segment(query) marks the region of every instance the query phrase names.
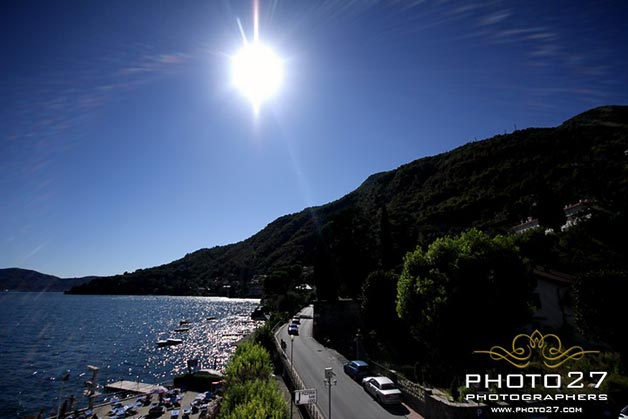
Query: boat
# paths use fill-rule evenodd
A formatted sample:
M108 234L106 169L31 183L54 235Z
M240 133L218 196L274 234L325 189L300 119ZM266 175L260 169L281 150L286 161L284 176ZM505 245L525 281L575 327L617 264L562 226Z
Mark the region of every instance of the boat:
M182 339L173 338L169 338L164 340L163 339L159 340L156 341L157 346L163 347L168 346L172 346L177 345L183 343Z
M190 321L188 320L181 320L179 323L180 326L186 325L190 324Z
M219 371L215 369L211 369L207 368L209 369L201 369L195 372L194 375L202 377L208 377L217 379L221 379L224 378L223 374Z
M186 332L190 330L190 328L188 327L180 327L175 329L174 328L174 332Z
M257 306L251 314L251 319L256 320L260 320L264 321L269 319L270 318L270 314L268 312L267 308L263 306Z

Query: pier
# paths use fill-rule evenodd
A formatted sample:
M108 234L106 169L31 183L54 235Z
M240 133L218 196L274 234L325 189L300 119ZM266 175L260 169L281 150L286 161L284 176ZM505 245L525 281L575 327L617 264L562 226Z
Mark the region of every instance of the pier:
M143 383L135 381L122 380L112 383L106 385L105 388L107 391L114 392L124 392L140 394L150 394L155 391L163 387L159 385Z

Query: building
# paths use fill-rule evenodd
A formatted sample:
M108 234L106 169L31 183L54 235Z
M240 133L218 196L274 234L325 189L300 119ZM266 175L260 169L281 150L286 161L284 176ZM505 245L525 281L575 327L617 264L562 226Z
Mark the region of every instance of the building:
M568 324L573 324L574 317L572 306L573 301L571 291L573 279L570 275L542 267L538 266L532 270L537 283L534 293L536 310L533 316L533 322L535 327L541 326L555 329L559 329Z

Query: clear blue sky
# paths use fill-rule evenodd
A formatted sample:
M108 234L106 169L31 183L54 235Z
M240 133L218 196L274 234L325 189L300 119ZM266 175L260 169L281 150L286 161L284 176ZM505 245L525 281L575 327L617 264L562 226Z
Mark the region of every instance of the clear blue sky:
M242 43L237 18L249 38L253 34L252 1L74 1L54 2L12 1L0 7L0 267L23 267L60 276L109 275L170 262L200 248L245 240L279 216L335 200L359 186L372 173L394 169L402 164L517 128L554 126L576 114L602 104L628 104L628 9L627 1L478 1L260 0L260 38L285 59L285 79L279 93L254 116L249 103L230 85L230 58Z

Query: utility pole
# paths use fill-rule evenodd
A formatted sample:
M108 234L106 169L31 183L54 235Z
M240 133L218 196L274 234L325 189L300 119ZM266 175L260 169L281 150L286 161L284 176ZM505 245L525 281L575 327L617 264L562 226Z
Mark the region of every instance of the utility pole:
M296 382L294 374L293 357L294 339L294 335L291 334L290 337L291 342L290 361L291 375L291 379L293 387L293 391L291 393L290 414L290 419L292 419L293 415L294 396L294 392L296 388Z
M362 337L360 333L360 329L358 327L357 332L355 337L356 345L356 358L354 359L360 359L360 342Z
M335 375L336 375L331 367L327 367L325 370L325 378L324 382L328 387L328 419L332 419L332 394L331 390L333 385L337 384L337 379L334 379Z
M69 380L70 375L70 371L68 369L65 374L63 376L61 380L61 384L59 394L58 407L57 414L57 418L61 418L61 410L63 394L63 390L65 382Z
M90 380L85 382L86 389L85 394L88 398L88 410L93 411L93 405L94 399L96 395L97 383L97 376L99 371L98 367L92 365L88 365L87 368L92 372L92 376Z

